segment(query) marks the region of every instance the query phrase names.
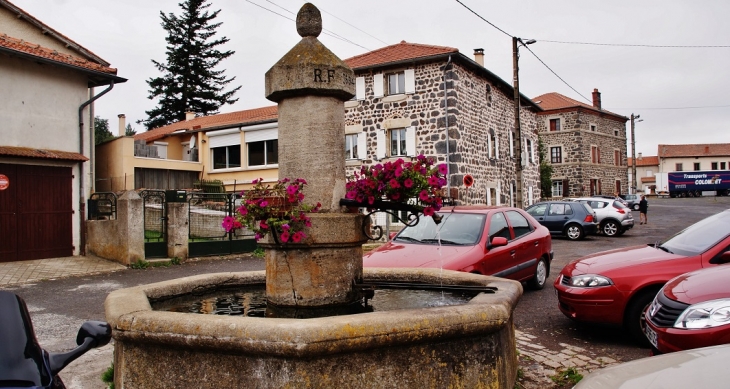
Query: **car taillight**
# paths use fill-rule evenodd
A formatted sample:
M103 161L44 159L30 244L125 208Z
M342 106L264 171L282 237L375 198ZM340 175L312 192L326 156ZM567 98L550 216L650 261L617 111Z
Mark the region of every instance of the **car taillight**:
M584 222L591 223L594 221L593 216L594 215L587 215L584 220Z
M626 213L625 210L615 205L612 206L617 210L617 212L621 214L625 214Z

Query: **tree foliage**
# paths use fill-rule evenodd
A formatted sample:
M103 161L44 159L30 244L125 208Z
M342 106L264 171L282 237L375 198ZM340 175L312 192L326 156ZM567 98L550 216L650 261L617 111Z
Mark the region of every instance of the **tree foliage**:
M548 198L552 197L552 177L553 170L552 165L548 163L545 146L540 138L538 141L538 151L540 164L539 167L540 178L541 198Z
M222 105L235 103L238 99L232 97L242 86L223 91L236 77L225 78L224 70L215 70L221 61L235 54L232 50L222 51L217 48L230 40L225 37L215 39L216 29L222 24L212 22L218 15L220 11L208 12L210 5L206 0L186 0L179 4L183 13L179 16L172 13L166 15L161 11L162 26L168 33L166 51L167 59L166 64L151 60L163 75L146 80L150 88L148 99L158 99L158 106L147 112L148 118L138 122L145 125L147 130L159 127L185 119L185 113L189 111L201 115L216 114Z
M133 129L131 125L132 124L127 124L125 128L125 136L132 136L136 135L136 130Z
M114 136L109 129L109 123L108 119L103 119L98 116L96 116L94 120L95 140L95 144L97 145L114 138Z

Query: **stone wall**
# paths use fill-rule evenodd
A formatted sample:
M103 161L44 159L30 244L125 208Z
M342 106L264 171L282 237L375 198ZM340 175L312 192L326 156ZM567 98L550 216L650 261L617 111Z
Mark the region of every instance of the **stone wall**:
M590 196L590 180L600 180L600 191L596 187L593 194L613 195L616 190L616 181L620 182L621 192L627 193L629 186L627 171L627 146L625 121L619 117L581 108L569 110L545 111L537 116L540 129L539 135L544 145L546 160L551 161L550 147L562 146L562 163L553 163L552 180L568 180L569 186L568 197ZM561 119L561 131L549 131L549 119ZM597 146L600 152L600 163L593 163L591 156L591 146ZM618 166L614 163L614 150L619 150ZM595 126L595 131L590 127Z
M514 127L514 108L512 96L507 96L485 78L457 63L453 63L447 73L448 109L450 186L458 189L461 202L471 204L487 204L487 193L491 190L498 198L495 204L510 204L510 189L515 179L515 160L510 155L510 133ZM365 78L366 91L364 100L348 102L346 106L346 125L351 126L361 126L367 137L367 156L360 161L349 161L347 168L348 175L353 174L362 164L367 165L383 162L376 160L376 147L377 131L387 129L389 121L402 123L416 128L417 153L435 157L439 164L447 161L444 102L444 62L410 65L415 71L415 93L375 98L373 92L373 73L369 71L356 71L356 76ZM540 198L538 162L536 157L534 163L528 164L523 171L523 204L528 205L528 188L532 187L532 201ZM537 157L537 115L528 109L521 109L521 122L523 138L531 139ZM489 133L494 134L498 143L499 157L489 155ZM475 179L474 186L467 192L462 182L464 174L471 174ZM404 67L391 69L382 72L404 71Z

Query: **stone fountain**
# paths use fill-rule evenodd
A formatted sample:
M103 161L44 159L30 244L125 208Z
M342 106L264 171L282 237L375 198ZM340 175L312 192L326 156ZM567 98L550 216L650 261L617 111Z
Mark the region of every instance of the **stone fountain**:
M115 291L105 301L106 317L113 327L115 379L116 388L217 388L221 387L282 388L512 388L518 371L512 312L522 292L521 284L505 279L434 269L362 269L362 245L367 239L362 232L363 215L349 212L338 204L345 192L344 102L354 95L354 72L317 39L322 28L320 11L311 4L304 4L297 17L297 30L303 39L266 73L266 97L278 103L279 123L279 177L305 178L309 184L304 191L308 201L322 203L322 212L311 214L312 222L305 241L280 245L271 240L261 243L266 249L266 272L217 273L184 278ZM363 298L356 285L365 282L401 282L494 287L496 293L480 293L466 304L331 316L322 315L357 303ZM244 317L200 315L152 310L150 300L163 299L222 286L265 286L267 302L277 317Z

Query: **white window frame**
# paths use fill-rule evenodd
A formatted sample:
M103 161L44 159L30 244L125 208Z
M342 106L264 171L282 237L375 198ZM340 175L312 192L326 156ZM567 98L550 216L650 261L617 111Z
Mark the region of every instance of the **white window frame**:
M366 91L365 82L365 77L357 77L356 80L356 92L355 96L356 100L364 100L365 98L365 89Z
M552 197L562 197L564 192L563 189L563 179L554 179L556 180L552 180L551 189L551 193ZM558 189L557 194L556 193L556 189Z
M378 73L373 76L373 89L374 97L379 98L383 97L384 95L384 82L383 75L382 73Z

